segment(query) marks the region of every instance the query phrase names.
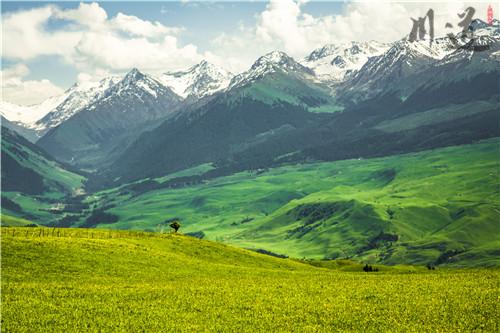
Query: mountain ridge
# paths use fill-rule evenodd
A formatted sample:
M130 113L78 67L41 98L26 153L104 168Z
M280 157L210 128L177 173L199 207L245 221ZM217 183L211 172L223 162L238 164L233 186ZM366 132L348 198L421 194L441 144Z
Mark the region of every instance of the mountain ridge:
M174 112L175 108L182 99L158 81L150 76L142 73L137 69L133 69L122 78L122 79L107 90L104 96L81 110L60 125L52 129L38 141L38 144L58 159L66 163L87 165L93 167L106 161L119 151L126 148L128 142L145 129L155 125L159 119L167 117Z

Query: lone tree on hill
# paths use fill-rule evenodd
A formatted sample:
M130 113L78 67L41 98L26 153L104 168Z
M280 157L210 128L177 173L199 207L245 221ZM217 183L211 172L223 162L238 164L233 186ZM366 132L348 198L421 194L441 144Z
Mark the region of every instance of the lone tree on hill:
M180 229L181 225L178 221L175 221L171 222L169 226L174 229L174 230L176 234L179 229Z

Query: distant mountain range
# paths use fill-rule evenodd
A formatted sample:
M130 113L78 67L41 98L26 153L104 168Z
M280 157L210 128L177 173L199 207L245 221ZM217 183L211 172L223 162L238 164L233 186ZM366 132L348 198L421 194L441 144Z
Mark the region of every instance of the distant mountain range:
M356 59L367 58L366 62L356 71L344 74L342 82L320 75L303 63L321 64L321 59L337 58L338 49L330 46L313 52L301 64L282 52L272 52L260 58L246 71L234 77L226 90L190 112L184 112L166 121L156 129L143 135L127 149L105 173L111 178L123 182L161 175L208 162L217 163L220 170L229 173L239 170L261 168L286 162L314 159L330 160L387 155L468 142L497 135L499 130L495 123L499 97L498 78L500 71L498 58L499 42L491 43L489 49L479 52L467 49L455 49L442 38L430 45L428 41L410 42L403 40L388 46L377 43L352 43L341 53L345 55L362 54ZM395 127L390 131L385 130L385 124L400 124L420 117L427 119L407 126ZM376 56L366 57L366 51L383 52ZM333 63L331 73L339 74L338 67ZM498 41L498 34L492 30L493 35ZM351 57L349 61L353 65L355 57Z
M86 108L102 99L106 98L119 90L111 89L125 77L111 76L96 82L88 82L76 83L60 96L52 97L37 105L23 106L5 102L0 102L0 114L10 122L6 125L14 129L23 128L23 133L30 141L35 142L51 130ZM186 99L193 100L210 95L227 87L232 77L230 73L203 60L202 62L185 71L163 74L157 78L144 74L148 78L157 82L157 86L160 85L171 90L178 96L178 100ZM147 83L138 89L147 87ZM99 106L93 106L95 110Z
M453 90L460 91L460 96L445 103L460 103L494 98L496 89L492 73L498 73L498 43L500 34L497 28L476 19L473 23L478 42L489 46L480 52L463 47L458 48L447 38L414 42L402 40L389 44L370 42L327 45L313 51L299 62L282 52L275 51L261 57L245 72L235 75L204 61L184 71L167 72L155 77L133 69L123 77L109 77L97 82L77 83L60 96L51 98L38 105L25 107L2 102L0 112L5 120L3 124L35 142L59 160L85 169L108 173L119 178L125 175L118 165L126 169L128 161L145 173L127 174L127 180L158 174L204 162L232 161L257 157L251 151L257 147L266 147L261 154L273 156L278 153L288 154L318 145L323 146L339 133L332 133L320 138L303 133L309 125L318 133L325 131L325 123L331 121L338 127L340 119L350 119L352 114L346 111L359 109L371 101L386 101L389 95L394 97L390 109L408 99L415 105L432 108L437 94ZM154 157L147 166L141 166L145 159L141 151L149 151L156 146ZM476 92L474 82L481 79L492 83ZM309 139L292 144L306 134ZM225 143L220 146L210 146L218 140ZM226 133L225 125L235 127ZM242 121L240 117L248 117L252 120ZM216 122L208 127L205 122ZM137 156L135 163L132 156Z
M120 179L120 182L134 180L139 178L158 176L204 163L227 159L234 154L260 143L266 142L274 136L308 126L318 119L322 118L320 114L309 112L309 108L331 103L331 98L326 89L310 80L314 77L313 71L300 64L282 52L273 52L258 59L249 70L233 78L226 93L217 95L189 112L184 110L174 117L167 120L157 128L144 134L126 150L106 172L113 179Z

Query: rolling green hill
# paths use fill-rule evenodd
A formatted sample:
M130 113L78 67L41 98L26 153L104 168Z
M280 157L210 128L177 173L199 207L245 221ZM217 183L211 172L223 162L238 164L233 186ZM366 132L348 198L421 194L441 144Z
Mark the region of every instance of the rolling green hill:
M100 192L88 197L87 203L100 213L88 222L83 216L73 226L81 225L122 229L157 230L169 219L179 218L183 224L182 231L195 233L200 237L226 242L249 248L262 249L293 257L324 258L352 258L369 262L425 264L429 263L465 266L498 266L498 251L500 240L496 232L500 218L498 139L493 139L476 144L452 147L384 158L310 163L239 173L235 175L200 181L186 173L180 178L147 181Z
M497 288L500 278L498 270L432 270L416 267L379 268L378 272L364 273L360 266L344 261L306 263L272 257L224 245L179 235L98 230L33 228L2 228L2 330L22 332L47 331L182 331L236 331L240 332L279 331L324 332L437 331L449 332L482 330L497 331Z
M85 177L72 171L54 160L46 153L37 146L29 142L21 136L2 126L2 138L1 142L2 164L1 172L2 182L2 214L37 220L36 223L47 223L54 219L55 214L61 203L66 197L79 195L83 194L83 184Z

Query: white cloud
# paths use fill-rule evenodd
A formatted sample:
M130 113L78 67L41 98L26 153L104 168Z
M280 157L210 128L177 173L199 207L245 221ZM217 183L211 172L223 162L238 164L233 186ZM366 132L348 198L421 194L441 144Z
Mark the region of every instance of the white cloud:
M168 27L160 23L143 20L137 17L118 13L114 18L109 18L105 10L96 3L81 3L77 9L64 10L54 5L3 15L3 56L10 59L21 60L28 60L43 55L55 55L62 56L67 63L75 65L80 72L93 72L99 69L113 71L125 71L135 67L154 72L158 72L187 67L203 58L194 45L179 45L177 35L183 29L179 27ZM45 25L50 20L64 20L65 26L56 30L48 30Z
M83 26L94 29L98 30L106 28L106 22L108 18L107 12L96 3L84 4L86 3L80 3L79 7L75 9L65 10L61 10L55 6L55 17L75 22Z
M30 72L29 69L26 65L22 64L18 64L12 67L3 69L0 73L0 79L2 82L11 79L16 78L23 77L27 76Z
M106 33L86 33L75 47L75 53L72 60L80 69L91 70L96 67L101 68L109 68L113 70L125 71L135 67L152 72L160 72L172 68L183 68L190 65L194 62L201 61L202 57L198 52L196 47L190 44L182 47L177 46L177 38L170 36L165 36L163 40L153 41L143 37L124 39L111 32Z
M55 15L57 11L53 5L44 7L8 14L2 16L3 23L1 40L2 48L2 56L13 59L26 60L45 55L56 55L67 56L78 41L78 36L74 32L65 30L49 33L45 31L44 25L49 19Z
M129 33L134 36L153 37L160 37L163 35L176 34L183 30L182 28L174 27L167 27L158 22L153 22L142 20L135 16L131 16L120 13L118 13L116 17L111 22L115 25L117 30L122 30Z
M29 74L29 70L28 67L22 64L17 65L0 71L0 75L2 95L2 101L8 102L21 105L30 105L39 103L50 97L59 95L63 93L63 89L55 85L46 79L38 80L24 80L23 78Z

